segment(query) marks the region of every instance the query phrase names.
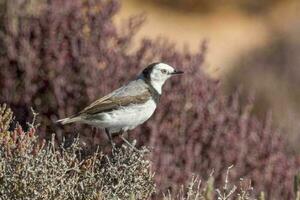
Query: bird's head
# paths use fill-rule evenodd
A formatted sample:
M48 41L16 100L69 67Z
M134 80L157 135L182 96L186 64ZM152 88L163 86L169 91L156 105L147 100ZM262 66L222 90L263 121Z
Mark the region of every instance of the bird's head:
M171 66L164 63L152 63L145 68L142 73L143 78L153 86L157 91L157 92L161 93L161 89L166 80L175 75L181 74L184 72L182 71L176 70L172 67Z

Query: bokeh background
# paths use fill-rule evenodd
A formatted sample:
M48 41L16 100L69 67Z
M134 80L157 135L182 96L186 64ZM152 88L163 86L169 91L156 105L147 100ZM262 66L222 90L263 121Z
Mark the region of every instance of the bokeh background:
M294 197L293 178L298 172L299 160L299 120L300 108L298 104L300 92L298 86L300 76L299 65L300 42L298 37L300 32L299 14L300 2L291 0L282 1L234 0L228 1L182 0L172 1L164 0L148 1L128 0L124 1L110 0L75 0L71 1L55 0L1 0L0 66L0 103L6 102L15 113L16 119L24 126L32 119L31 106L39 115L39 134L41 138L50 138L54 132L58 142L65 138L69 141L79 134L88 147L87 151L93 151L99 144L102 151L109 146L105 135L95 131L88 126L74 125L64 127L53 123L58 119L75 113L92 101L134 78L147 64L157 61L164 61L185 71L184 76L172 79L164 87L165 92L157 111L147 123L131 132L130 137L137 139L139 146L145 145L153 149L150 156L157 186L157 198L161 197L162 192L175 191L195 174L205 180L214 170L215 184L222 183L228 166L235 165L229 179L238 184L241 177L252 180L255 196L264 191L267 199L290 199Z
M299 152L300 148L298 144L300 140L299 127L300 108L299 104L300 92L299 86L300 74L299 68L300 64L299 54L300 50L300 41L299 37L300 31L300 2L295 0L263 0L238 0L220 1L214 0L210 1L202 0L163 0L147 1L129 0L123 2L120 12L116 15L116 22L120 23L126 17L136 14L146 15L146 23L142 26L135 39L137 41L144 37L153 38L166 36L169 40L175 41L178 49L188 46L193 51L197 50L199 42L205 39L208 43L208 51L206 55L204 71L211 77L220 80L225 93L231 93L237 89L242 90L243 96L254 95L256 100L254 111L259 118L264 118L266 111L271 111L277 125L286 130L290 136L291 151L295 150Z

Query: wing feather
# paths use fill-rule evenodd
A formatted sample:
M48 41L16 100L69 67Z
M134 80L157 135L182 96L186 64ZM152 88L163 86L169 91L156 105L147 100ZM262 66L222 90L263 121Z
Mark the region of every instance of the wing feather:
M136 80L131 82L125 86L122 87L103 97L93 102L88 106L82 110L78 113L72 116L71 118L76 117L82 115L90 115L103 112L107 112L118 108L122 106L125 106L131 104L138 104L146 102L150 97L151 99L151 92L148 86L143 80L139 79ZM132 94L129 97L128 94Z
M139 95L131 96L116 96L106 97L106 96L94 102L90 105L79 112L77 116L86 114L89 115L103 112L107 112L116 109L120 107L129 105L130 104L139 104L144 103L150 99L151 95L150 93L147 89L146 91Z

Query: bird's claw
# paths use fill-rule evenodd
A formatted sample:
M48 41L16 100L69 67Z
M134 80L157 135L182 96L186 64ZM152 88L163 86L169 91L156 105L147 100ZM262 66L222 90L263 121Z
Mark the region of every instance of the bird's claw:
M140 153L142 152L135 147L136 143L136 140L135 140L131 143L127 140L121 135L122 136L120 136L123 141L131 148L135 151L139 153Z

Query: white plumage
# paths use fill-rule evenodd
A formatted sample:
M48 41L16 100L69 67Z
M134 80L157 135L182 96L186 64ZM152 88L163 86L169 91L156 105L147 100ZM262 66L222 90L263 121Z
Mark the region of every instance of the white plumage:
M154 112L156 108L156 103L151 99L146 102L147 103L139 104L134 104L127 106L120 107L119 109L104 113L100 113L96 115L91 119L79 121L80 122L95 126L99 128L107 128L110 133L117 133L121 131L126 132L127 130L131 130L143 123L151 117Z

